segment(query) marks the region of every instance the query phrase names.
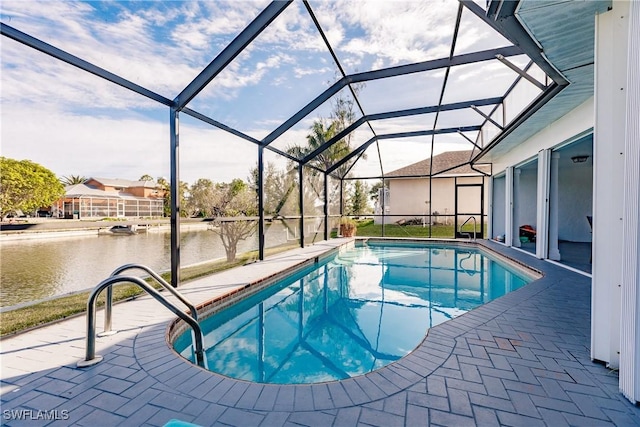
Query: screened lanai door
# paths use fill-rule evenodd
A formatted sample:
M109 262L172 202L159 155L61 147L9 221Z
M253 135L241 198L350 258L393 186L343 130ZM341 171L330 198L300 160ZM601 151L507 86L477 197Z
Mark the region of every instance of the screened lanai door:
M469 238L474 236L474 226L475 228L475 237L479 238L483 238L484 234L484 189L483 184L460 184L456 183L455 190L455 237Z

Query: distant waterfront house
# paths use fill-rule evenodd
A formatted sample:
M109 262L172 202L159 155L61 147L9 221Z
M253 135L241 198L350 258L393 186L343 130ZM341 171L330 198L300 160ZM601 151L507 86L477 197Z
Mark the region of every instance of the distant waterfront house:
M488 198L485 191L491 167L477 164L474 169L468 163L472 155L472 151L449 151L393 171L384 175L389 189L385 202L385 223L401 223L413 220L426 224L437 224L460 225L471 216L475 216L478 224L478 232L488 210ZM377 216L377 222L381 222L381 218Z
M164 191L151 181L134 181L118 179L90 178L82 184L67 186L65 196L56 202L55 209L59 217L80 219L89 218L120 217L163 217Z

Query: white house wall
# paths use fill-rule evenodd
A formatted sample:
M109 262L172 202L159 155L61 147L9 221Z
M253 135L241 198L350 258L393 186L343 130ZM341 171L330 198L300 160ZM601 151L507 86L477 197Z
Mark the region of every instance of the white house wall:
M429 213L429 206L426 201L430 202L432 215L436 212L440 215L451 215L448 220L451 225L454 221L455 207L455 183L457 178L458 184L483 183L483 177L454 177L450 178L434 178L431 187L431 197L429 197L429 179L424 178L408 179L397 179L389 180L390 201L388 214L394 216L386 223L392 223L401 219L421 218ZM477 210L477 203L472 201L459 200L459 212L466 212L470 210ZM488 212L488 199L485 192L484 212ZM444 222L446 217L441 217L437 222Z
M524 172L524 182L520 182L522 175L516 176L517 170L520 170L514 166L520 165L528 159L535 159L541 150L553 148L584 136L592 131L594 121L593 117L594 100L592 97L542 130L503 155L492 159L494 175L501 173L509 168L514 168L513 186L518 185L520 190L513 192L513 206L506 206L498 212L494 211L489 214L495 230L498 226L498 218L504 218L505 224L506 243L518 247L520 246L518 228L522 225L535 225L537 214L536 192L537 178L535 169L530 171L532 175L528 177L529 172ZM510 189L505 187L505 203L510 203L509 195ZM503 180L505 186L510 185L511 179ZM493 193L499 192L494 182Z
M527 159L532 159L537 156L540 150L550 148L575 138L578 135L582 135L590 131L593 126L593 119L594 99L590 98L582 104L525 141L503 155L493 160L493 173L498 174L506 170L507 167L517 165Z
M454 204L454 183L453 179L434 179L431 190L431 198L430 196L428 179L399 179L395 180L389 180L389 190L390 196L389 211L389 215L400 215L402 216L392 218L391 223L403 219L409 219L428 215L429 210L429 206L426 202L430 200L432 212L436 211L443 215L445 214L445 208L447 214L452 215Z

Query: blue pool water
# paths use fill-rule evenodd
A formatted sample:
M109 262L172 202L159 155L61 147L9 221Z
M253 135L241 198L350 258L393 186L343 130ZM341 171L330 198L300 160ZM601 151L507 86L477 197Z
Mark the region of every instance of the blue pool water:
M531 280L477 250L460 247L428 246L370 243L337 253L278 282L261 292L217 313L202 322L209 370L234 378L264 383L314 383L348 378L371 372L405 356L421 343L428 329L522 286ZM188 331L175 340L174 347L181 355L192 360L191 335Z

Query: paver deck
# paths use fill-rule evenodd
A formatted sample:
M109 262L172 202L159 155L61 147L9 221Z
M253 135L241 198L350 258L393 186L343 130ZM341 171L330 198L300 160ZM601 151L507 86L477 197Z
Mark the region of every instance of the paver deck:
M75 366L85 355L85 316L78 317L2 340L2 361L1 396L3 425L162 426L173 418L201 425L262 426L403 426L449 425L454 426L534 426L539 425L640 426L640 410L618 392L618 373L590 360L590 278L491 242L482 243L543 272L545 277L457 318L431 329L422 344L407 357L370 374L342 381L308 385L266 385L234 380L203 370L179 358L165 342L166 325L174 317L149 296L114 306L114 326L118 334L97 339L97 352L105 359L93 367L81 369ZM185 284L180 290L194 302L202 302L322 253L345 241L338 239L274 256L269 259Z

